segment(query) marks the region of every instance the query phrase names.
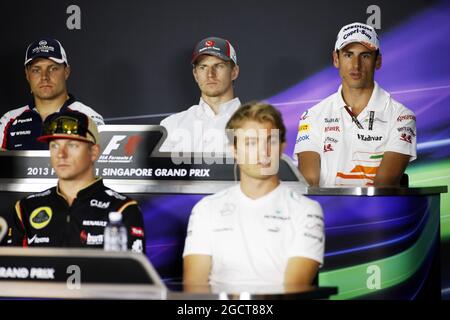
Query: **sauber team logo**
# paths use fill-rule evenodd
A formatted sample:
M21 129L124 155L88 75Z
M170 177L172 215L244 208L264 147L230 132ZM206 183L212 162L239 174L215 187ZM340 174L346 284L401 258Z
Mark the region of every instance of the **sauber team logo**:
M35 229L40 229L44 228L48 225L51 220L52 216L52 209L49 207L39 207L32 212L29 219L30 225Z
M205 46L208 47L213 47L215 45L215 41L211 40L207 40L206 42L205 40Z

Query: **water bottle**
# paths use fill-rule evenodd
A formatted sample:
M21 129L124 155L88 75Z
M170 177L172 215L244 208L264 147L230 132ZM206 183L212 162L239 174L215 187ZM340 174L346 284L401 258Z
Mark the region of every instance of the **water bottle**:
M104 234L104 251L127 251L128 247L127 248L128 240L127 231L126 227L122 224L122 214L119 212L109 212L109 224L105 227Z

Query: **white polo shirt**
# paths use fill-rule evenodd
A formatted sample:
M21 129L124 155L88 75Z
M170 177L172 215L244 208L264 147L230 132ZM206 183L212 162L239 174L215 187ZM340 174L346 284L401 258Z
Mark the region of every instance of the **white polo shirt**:
M176 151L189 152L218 152L225 153L229 152L229 144L225 132L226 124L231 117L241 104L240 100L236 98L220 105L218 114L215 114L212 108L201 98L199 104L192 106L188 109L179 113L174 114L162 120L160 124L168 130L168 137L161 147L159 151L168 152Z
M301 116L294 153L296 156L299 152L312 151L319 153L321 161L320 186L327 186L339 185L346 186L357 186L372 185L383 156L384 152L389 151L410 155L410 161L416 160L416 118L413 112L395 100L375 82L375 86L368 104L356 118L364 129L359 128L345 108L345 103L342 96L342 85L336 92L308 110Z
M255 200L248 198L241 190L240 185L234 186L218 193L204 198L193 207L189 222L183 257L194 254L199 254L212 256L212 268L210 276L210 283L234 285L243 284L266 284L279 285L283 284L285 271L289 257L305 257L323 264L324 246L325 239L324 232L323 214L319 203L299 194L294 190L282 184L265 196Z

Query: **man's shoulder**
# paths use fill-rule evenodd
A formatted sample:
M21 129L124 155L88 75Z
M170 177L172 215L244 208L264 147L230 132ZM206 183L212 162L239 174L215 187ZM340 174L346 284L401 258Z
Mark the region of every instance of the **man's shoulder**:
M393 109L393 113L396 115L409 115L414 116L414 120L415 118L415 114L412 110L408 108L400 102L391 97L390 96L390 101L389 106Z
M330 113L334 112L332 107L336 98L337 93L339 92L336 92L321 100L306 111L308 115L316 116L320 115L324 113Z
M295 206L301 205L301 208L315 208L318 206L320 206L318 202L304 195L298 190L282 183L281 186L283 195L285 196L287 202L290 203L294 203Z
M75 101L67 107L69 108L69 109L81 112L92 118L97 125L102 125L104 124L104 120L102 116L92 108L86 105L79 101Z
M48 200L54 196L56 191L56 187L53 187L43 191L36 193L34 193L25 197L18 201L22 204L33 207L34 206L44 204L51 205L50 201Z
M196 205L195 208L199 209L210 208L217 208L218 205L225 202L236 193L236 188L240 186L232 186L216 193L206 196L199 201Z
M28 105L27 105L13 109L10 110L3 114L2 119L2 121L5 117L8 120L16 118L23 114L24 112L31 111L31 110Z
M106 199L115 203L120 204L126 204L130 202L134 202L135 200L123 194L116 191L105 186L102 190L99 190L99 193Z
M187 109L173 114L163 119L160 124L163 126L167 128L172 128L176 127L184 120L194 115L198 111L199 105L193 105Z

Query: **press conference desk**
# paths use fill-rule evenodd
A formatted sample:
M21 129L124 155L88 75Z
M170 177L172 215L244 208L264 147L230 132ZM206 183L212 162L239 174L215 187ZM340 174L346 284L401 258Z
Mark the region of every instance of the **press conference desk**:
M129 252L107 252L97 249L29 248L0 248L0 298L84 299L157 300L252 300L323 299L337 293L337 287L295 286L229 286L217 285L213 286L193 285L187 287L180 283L173 282L164 284L146 257L141 254Z
M323 287L302 285L294 286L281 286L259 285L261 286L251 285L225 286L223 285L208 286L193 285L187 286L180 283L166 283L169 290L167 293L167 299L174 300L300 300L327 299L338 292L337 287Z
M203 292L196 290L196 292L182 291L163 291L157 294L153 286L145 285L126 285L116 284L112 285L104 284L90 284L82 285L80 289L68 289L66 284L25 282L21 283L4 281L0 283L0 300L3 298L29 298L52 299L81 299L85 300L94 299L129 300L302 300L327 299L332 295L337 293L337 287L331 287L300 286L297 288L292 288L288 291L276 290L250 287L241 291L222 291L207 287L203 288L199 287L196 289L204 289Z

